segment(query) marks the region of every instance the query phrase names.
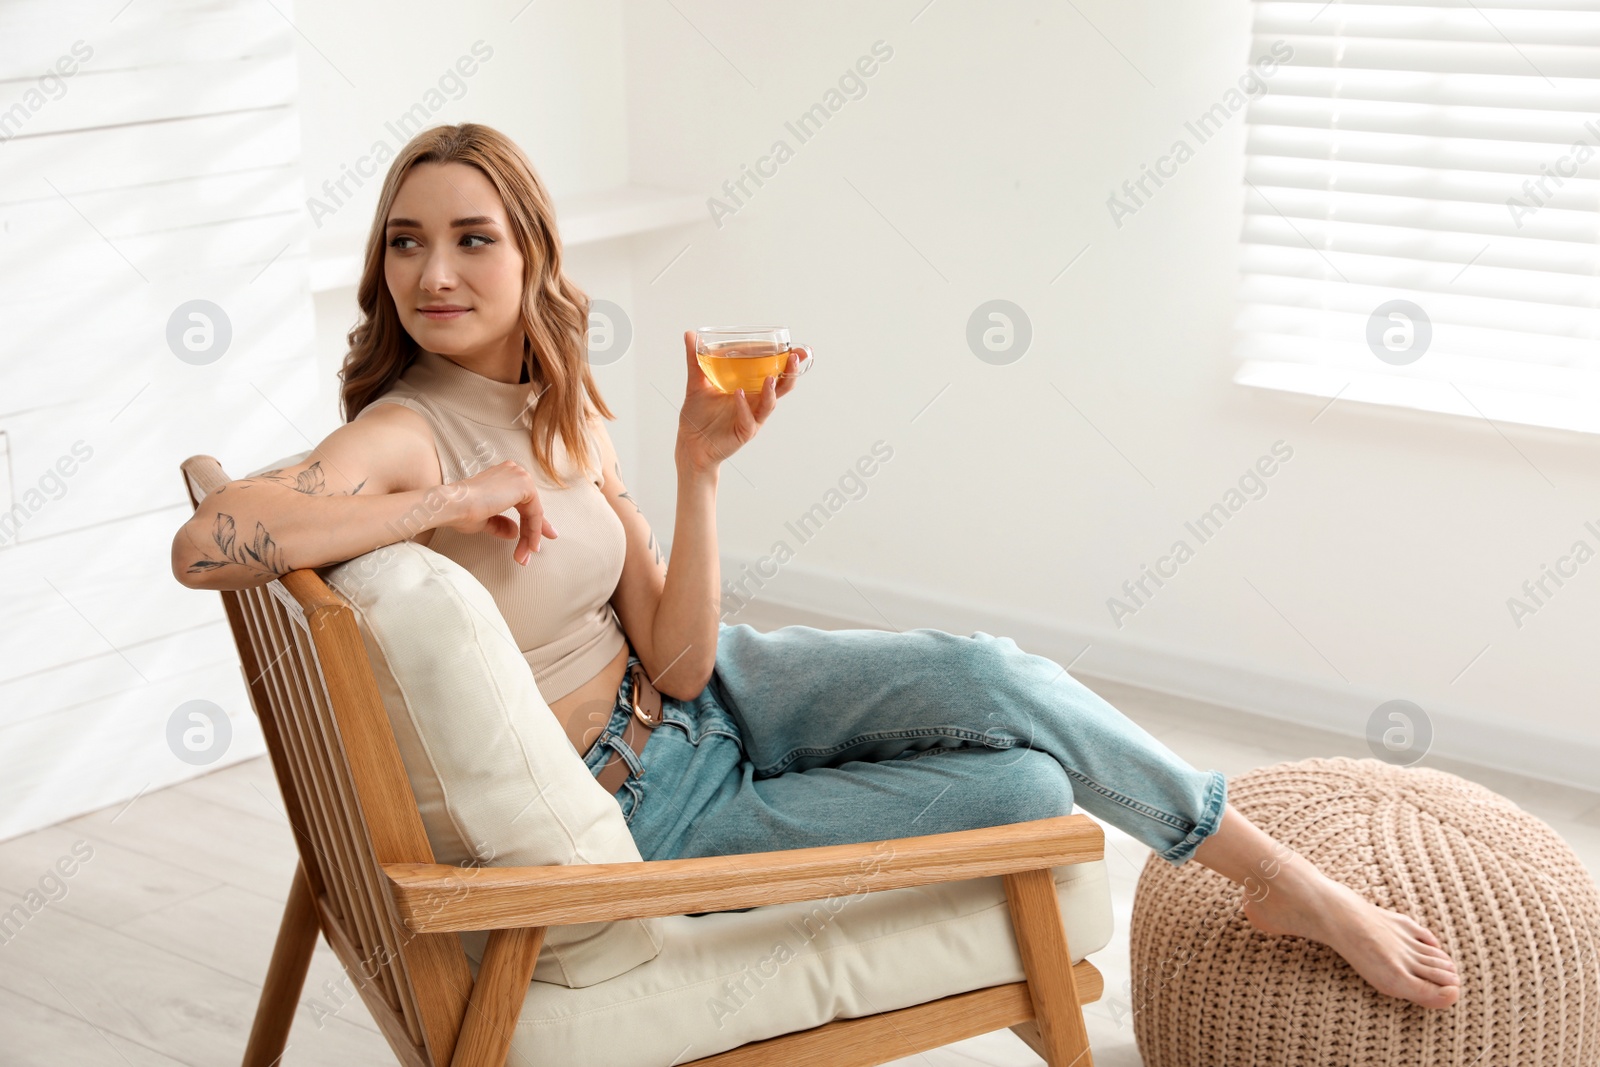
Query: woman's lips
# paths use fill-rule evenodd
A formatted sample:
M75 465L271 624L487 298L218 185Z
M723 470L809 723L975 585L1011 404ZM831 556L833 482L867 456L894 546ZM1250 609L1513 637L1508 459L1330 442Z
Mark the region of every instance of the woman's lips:
M419 312L425 317L434 320L447 320L457 318L469 312L471 309L464 308L444 309L418 308Z

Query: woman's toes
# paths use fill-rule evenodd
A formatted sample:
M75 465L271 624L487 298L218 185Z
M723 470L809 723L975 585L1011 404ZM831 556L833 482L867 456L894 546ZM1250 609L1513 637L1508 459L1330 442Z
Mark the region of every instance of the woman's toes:
M1424 945L1420 945L1413 948L1413 953L1419 960L1454 971L1455 967L1453 959L1443 950Z
M1412 973L1438 986L1451 986L1459 984L1459 978L1454 971L1423 964L1414 967Z
M1398 911L1389 911L1396 921L1407 928L1421 940L1436 943L1427 927L1407 913Z
M1419 958L1421 965L1432 968L1446 974L1451 982L1459 982L1459 970L1454 960L1447 955L1425 955Z
M1244 902L1245 917L1260 930L1273 934L1294 934L1329 944L1378 990L1429 1008L1448 1008L1460 998L1460 982L1452 959L1432 932L1409 916L1378 907L1348 887L1325 877L1298 903L1282 895Z
M1419 940L1428 945L1437 948L1442 947L1437 937L1427 928L1408 915L1398 913L1403 922Z
M1427 1008L1441 1008L1451 1006L1459 997L1459 986L1453 981L1436 981L1419 974L1411 974L1402 982L1402 988L1396 995Z

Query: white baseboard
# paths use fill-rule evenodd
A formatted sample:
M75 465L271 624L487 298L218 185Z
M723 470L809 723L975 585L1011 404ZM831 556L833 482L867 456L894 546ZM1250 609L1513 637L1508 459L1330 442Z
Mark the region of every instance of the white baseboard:
M1206 659L1120 633L1095 631L940 598L877 581L822 572L791 561L769 580L754 579L756 558L723 553L723 579L736 584L746 575L747 599L766 607L793 608L848 625L910 629L925 626L963 635L977 631L1013 638L1022 648L1069 666L1073 674L1100 678L1253 713L1268 718L1362 739L1374 708L1400 695L1272 673L1254 665ZM1487 719L1483 712L1430 703L1424 708L1433 730L1430 754L1589 790L1600 780L1600 743L1596 739L1538 731L1508 709L1499 722ZM739 600L724 596L722 619L731 624L741 621Z

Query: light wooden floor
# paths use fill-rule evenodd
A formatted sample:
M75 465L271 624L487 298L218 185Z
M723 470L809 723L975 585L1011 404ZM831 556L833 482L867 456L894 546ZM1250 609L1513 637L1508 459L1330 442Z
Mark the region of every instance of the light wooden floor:
M205 1067L239 1062L296 856L271 770L262 757L0 844L0 903L17 902L76 842L87 842L94 854L66 883L66 894L46 905L0 950L0 1059L9 1067L170 1067L177 1064ZM1368 756L1364 743L1086 677L1085 682L1193 764L1232 775L1258 766L1317 755ZM325 944L318 947L284 1067L381 1065L395 1062ZM1097 1067L1140 1067L1125 998L1132 893L1149 849L1107 826L1117 936L1093 961L1105 973L1107 996L1086 1009ZM1600 878L1600 794L1427 758L1422 765L1441 767L1490 787L1552 824ZM921 1067L1020 1066L1042 1062L1009 1031L998 1031L897 1063ZM783 623L740 618L764 629Z

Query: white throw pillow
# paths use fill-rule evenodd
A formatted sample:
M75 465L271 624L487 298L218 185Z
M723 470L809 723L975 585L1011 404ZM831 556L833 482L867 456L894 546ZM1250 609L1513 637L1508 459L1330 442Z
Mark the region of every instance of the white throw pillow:
M317 570L326 582L352 605L435 859L448 865L525 866L642 861L618 802L594 778L544 699L491 594L470 572L442 554L410 541L401 541ZM608 980L658 956L666 927L661 916L559 926L548 929L534 972L534 980L577 988ZM468 957L479 963L488 933L460 934ZM306 452L251 473L303 462Z
M353 607L435 859L450 865L525 866L642 861L618 803L594 778L537 689L533 675L487 589L465 568L429 548L404 540L321 570L324 580ZM577 988L605 981L655 957L662 949L663 925L660 917L556 926L548 929L533 979ZM468 956L480 962L487 933L461 934Z

